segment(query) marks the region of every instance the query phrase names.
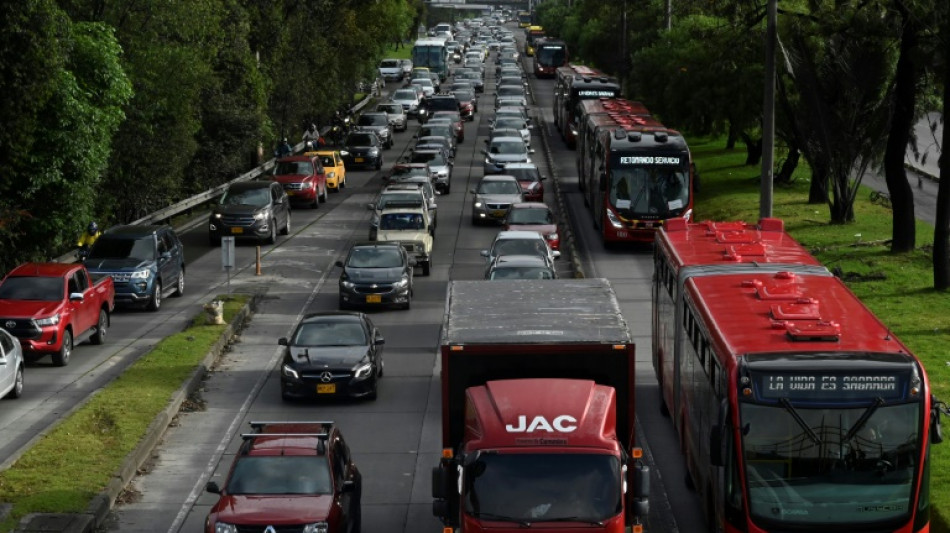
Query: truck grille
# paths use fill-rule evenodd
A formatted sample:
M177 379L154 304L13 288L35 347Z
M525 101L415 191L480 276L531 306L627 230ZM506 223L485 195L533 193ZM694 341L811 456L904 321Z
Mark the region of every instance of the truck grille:
M41 333L40 329L35 326L32 319L12 318L0 318L0 326L7 330L11 334L17 338L30 339L39 337Z

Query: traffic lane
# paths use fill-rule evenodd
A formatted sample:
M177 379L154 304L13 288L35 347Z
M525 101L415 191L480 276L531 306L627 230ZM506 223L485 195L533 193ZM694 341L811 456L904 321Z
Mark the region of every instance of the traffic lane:
M279 398L279 377L273 368L263 371L252 366L245 374L267 376L260 394L249 396L249 379L219 379L216 372L205 389L207 411L181 416L182 429L173 428L161 449L151 474L137 478L134 484L143 488L140 501L117 509L112 529L124 531L162 531L200 528L214 498L194 488L203 488L203 480L174 474L195 471L192 465L207 463L220 479L230 464L230 458L207 458L210 444L195 446L192 442L209 440L191 436L215 425L201 422L207 418L228 419L222 414L234 412L240 427L250 418L289 419L304 416L318 418L334 417L340 423L367 482L363 522L373 530L386 531L389 526L406 524L408 515L420 526L407 526L406 531L439 526L431 515L427 473L440 457L436 430L429 430L427 457L410 461L414 449L423 449L419 444L406 451L408 441L424 442L419 433L426 417L432 419L434 412L419 412L418 398L423 395L428 408L431 403L436 337L441 320L448 269L436 267L431 277L415 277L415 295L412 311L379 311L370 313L387 338L385 349L386 377L381 381L380 398L371 405L339 403L328 405L305 403L285 406ZM312 250L325 250L328 255L343 253L350 242L361 239L368 226L369 214L364 205L373 198L382 183L377 176L361 176L361 186L317 224L306 226L273 255L286 255L288 262L300 264ZM271 286L264 304L243 341L229 354L226 368L234 375L242 362L261 359L276 338L281 328L256 336L251 330L270 321L289 329L286 311L267 312L276 302L292 302L307 282L300 281L301 270L272 267L264 272L277 271L267 283ZM305 308L306 312L336 309L338 269L332 269ZM239 287L255 283L245 269L235 282ZM380 443L396 443L394 435L407 438L397 453L395 444L379 450ZM225 440L224 448L233 453L238 443L234 438ZM280 295L280 284L295 280L287 295ZM239 414L237 406L254 398L246 413ZM183 476L193 482L190 489L177 484ZM416 469L426 473L420 481L412 477ZM390 431L378 424L388 421L394 424ZM219 425L210 442L224 433ZM359 435L363 427L372 429L365 438ZM167 517L180 515L182 519L170 524ZM413 493L419 500L411 504L406 499ZM458 225L447 215L447 228ZM406 483L413 483L414 490L405 491ZM331 238L310 242L317 235ZM175 464L190 465L176 471ZM192 501L184 498L184 494L194 494Z
M685 464L677 436L669 419L659 415L659 391L652 365L652 305L650 293L653 269L651 246L635 245L606 249L599 233L594 228L590 210L584 204L578 185L575 151L567 149L553 125L553 85L551 81L531 78L531 83L538 87L551 84L551 89L543 88L534 91L544 118L541 127L549 145L570 220L582 267L587 277L603 277L610 280L620 299L623 314L631 330L636 346L636 402L639 442L647 455L647 461L652 468L649 531L707 531L701 505L695 492L687 488Z

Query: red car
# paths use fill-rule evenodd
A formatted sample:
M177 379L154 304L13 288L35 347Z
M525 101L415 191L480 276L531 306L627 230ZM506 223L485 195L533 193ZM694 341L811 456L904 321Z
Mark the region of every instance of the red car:
M25 357L29 360L49 354L55 366L67 366L75 344L88 340L94 344L104 343L114 305L115 291L113 278L105 275L94 280L83 265L71 263L25 263L12 270L0 284L0 325L19 340Z
M234 533L248 531L359 532L361 527L361 475L353 462L350 452L338 428L331 422L250 422L253 432L242 435L243 442L239 449L223 486L214 481L207 482L206 491L221 496L206 518L205 533Z
M279 159L276 164L272 180L280 183L293 204L301 204L316 208L327 199L327 189L326 174L319 157L305 156L292 156Z
M436 111L429 119L428 123L437 122L441 119L448 119L452 126L452 129L455 135L457 144L464 142L464 124L461 115L459 111Z
M552 250L559 250L560 241L557 223L555 218L549 207L545 204L540 202L524 202L512 204L504 221L505 230L536 231L542 235Z
M545 177L541 175L536 165L532 163L509 163L505 165L504 173L515 177L518 181L523 191L523 197L526 202L542 202L544 194L544 183Z

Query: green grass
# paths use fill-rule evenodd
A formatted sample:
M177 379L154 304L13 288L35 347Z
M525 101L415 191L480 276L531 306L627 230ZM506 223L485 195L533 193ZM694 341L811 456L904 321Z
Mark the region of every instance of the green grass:
M413 44L412 42L405 42L400 44L400 46L397 50L394 43L388 45L383 55L383 59L411 59L411 51Z
M934 291L932 261L933 225L917 222L917 250L906 254L891 254L886 242L891 236L891 211L870 201L871 189L862 187L854 207L856 222L846 225L831 225L828 205L808 204L809 172L802 164L796 172L791 185L774 187L773 216L783 219L787 230L829 268L840 268L849 287L919 358L927 370L934 395L950 401L950 368L948 364L947 348L950 342L950 294ZM758 220L760 166L745 166L745 149L725 150L722 139L691 139L691 150L701 177L701 189L696 198L696 220ZM950 442L932 447L931 496L933 507L931 531L935 533L950 533Z
M11 514L0 525L0 531L11 531L24 515L37 512L84 512L93 496L105 489L111 478L118 472L122 462L144 436L149 425L168 404L174 392L178 390L224 331L225 325L207 325L202 312L186 330L166 338L96 395L91 400L38 442L7 470L0 474L0 502L13 503ZM225 320L229 321L248 302L249 295L234 295L225 298Z

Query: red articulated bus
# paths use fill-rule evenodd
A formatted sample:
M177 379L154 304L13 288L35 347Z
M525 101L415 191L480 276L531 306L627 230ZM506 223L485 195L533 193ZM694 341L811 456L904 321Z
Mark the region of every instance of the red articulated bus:
M652 242L656 230L671 220L680 219L691 220L693 211L694 177L689 149L684 138L679 132L667 128L650 116L638 112L619 111L580 117L584 149L577 154L581 161L577 166L584 171L579 176L580 187L584 189L584 198L592 213L593 225L599 230L605 244L628 242Z
M584 178L591 174L588 167L592 163L596 134L601 125L618 125L613 117L629 116L643 118L643 123L660 126L659 122L652 120L651 113L642 103L619 98L598 98L578 101L574 114L578 117L575 141L577 153L576 161L580 190L584 191L588 188ZM612 117L600 121L592 120L591 117L605 117ZM589 198L585 195L584 199L585 205L590 205Z
M575 133L577 129L577 105L580 100L602 98L616 98L620 96L620 85L617 80L593 68L581 65L569 64L556 69L555 74L555 93L553 113L555 125L568 147L573 149L575 145Z
M553 78L557 69L567 64L569 57L569 50L566 42L558 39L546 38L537 41L534 47L535 51L534 56L534 73L537 78Z
M929 531L929 444L939 442L939 413L944 405L932 398L926 372L919 360L839 279L831 275L782 229L780 220L764 219L760 224L671 222L658 234L653 292L654 314L654 363L663 393L662 400L674 421L686 459L688 479L698 492L712 531L756 533L798 531L921 533Z

